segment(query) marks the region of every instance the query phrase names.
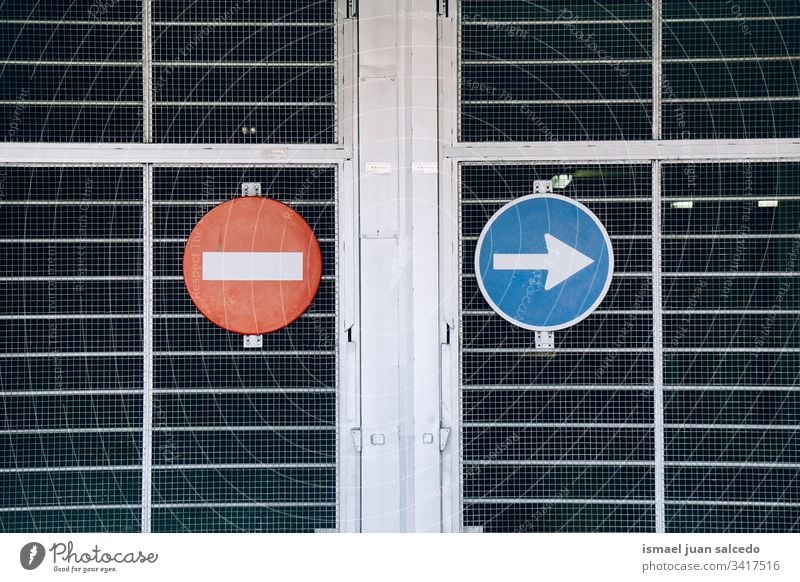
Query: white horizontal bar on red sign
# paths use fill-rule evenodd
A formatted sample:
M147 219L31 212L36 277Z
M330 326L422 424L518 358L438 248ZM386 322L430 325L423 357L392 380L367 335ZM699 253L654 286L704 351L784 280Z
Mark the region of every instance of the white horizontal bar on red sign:
M203 252L203 280L210 281L303 281L303 252Z

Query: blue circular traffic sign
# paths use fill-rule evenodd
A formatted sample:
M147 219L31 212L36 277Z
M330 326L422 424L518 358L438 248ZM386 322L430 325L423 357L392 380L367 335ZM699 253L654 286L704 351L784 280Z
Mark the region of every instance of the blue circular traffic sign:
M492 309L509 322L523 328L536 331L553 331L568 328L589 316L603 300L610 286L614 267L613 251L609 235L599 219L585 206L567 197L553 194L537 194L518 198L502 208L488 221L478 240L475 257L475 269L480 290Z

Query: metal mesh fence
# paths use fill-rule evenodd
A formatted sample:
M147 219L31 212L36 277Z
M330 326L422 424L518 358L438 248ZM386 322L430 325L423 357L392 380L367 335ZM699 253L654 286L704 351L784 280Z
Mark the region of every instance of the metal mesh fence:
M0 531L139 531L141 510L142 378L143 371L142 318L142 236L143 168L55 168L5 167L0 170L3 270L0 274L0 490Z
M796 531L800 522L797 482L798 460L796 441L800 422L800 287L800 165L780 163L743 163L735 164L679 164L663 166L662 212L664 297L665 473L667 531Z
M465 141L534 141L648 139L652 136L652 11L649 2L635 0L606 3L578 0L556 3L545 3L516 0L500 2L489 0L460 0L460 140Z
M154 283L153 526L154 531L307 531L336 528L337 287L336 167L324 166L287 168L156 168L154 175ZM266 195L290 205L308 221L320 241L323 257L323 279L317 298L304 316L284 330L265 336L262 349L243 349L242 336L219 329L197 313L185 290L181 272L181 258L186 239L197 221L213 206L240 194L242 183L259 182Z
M336 141L335 89L336 79L336 0L302 0L259 2L244 0L201 0L189 3L155 0L153 7L153 65L154 141L166 143L186 142L261 143L332 143Z
M797 438L800 416L797 387L800 376L800 200L796 194L800 177L800 163L750 163L662 164L660 232L652 232L651 166L571 166L462 164L460 210L461 264L461 324L462 486L464 525L491 531L647 531L654 530L656 449L664 450L664 510L667 531L750 532L796 532L799 520L797 492ZM596 313L572 328L557 332L554 350L535 349L533 332L513 327L489 309L475 283L473 260L477 236L490 217L509 200L531 193L533 181L567 174L574 178L563 194L585 203L608 228L617 258L611 291ZM654 353L653 276L661 287L659 354ZM653 379L664 385L663 418L654 418ZM661 241L660 270L654 272L652 241L656 233ZM663 442L658 442L653 421L663 423ZM659 355L664 366L659 379L654 356Z
M152 495L152 531L309 531L337 528L337 476L336 433L338 392L337 331L337 166L292 167L154 168L147 216L152 216L152 260L145 262L146 248L142 222L145 186L144 168L4 168L0 177L0 208L3 214L0 325L3 349L0 358L0 531L140 531L143 485ZM295 208L309 223L321 242L324 269L322 287L308 312L288 328L265 337L262 349L244 349L242 336L223 331L204 319L191 304L181 274L182 251L192 227L212 207L240 194L244 182L260 182L264 193ZM143 362L153 360L150 470L142 474L145 372ZM144 291L152 275L152 354L144 346ZM153 272L145 279L143 269L149 262Z
M31 2L27 0L4 0L0 5L0 115L3 119L3 141L82 142L139 142L143 140L143 82L142 1L138 0L99 2L94 0Z
M651 167L647 165L574 166L462 164L460 201L462 446L464 526L482 526L485 531L646 531L654 528L652 278L651 221ZM586 204L606 226L614 246L616 273L608 295L594 315L568 330L557 332L554 350L535 350L534 333L511 325L491 310L478 289L473 266L476 241L487 220L508 201L532 193L534 180L547 180L566 173L574 178L562 194ZM531 283L541 289L542 281Z
M605 140L649 139L655 135L667 139L760 138L797 137L800 125L800 87L797 68L800 61L800 5L788 0L745 0L738 2L695 2L691 0L662 0L659 14L653 14L652 2L641 0L606 2L584 0L556 3L543 3L527 1L461 0L459 15L459 138L466 142ZM654 73L661 93L659 102L653 103ZM653 117L660 119L661 128L653 128ZM652 31L660 26L658 38Z
M718 138L766 138L797 137L800 125L800 84L798 80L800 61L800 4L787 0L745 0L734 2L694 2L690 0L663 0L663 26L662 111L663 137L679 139Z
M259 143L303 143L326 144L336 142L336 0L292 0L261 2L246 0L195 0L187 3L164 0L94 0L31 2L23 0L0 1L0 114L4 141L56 142Z

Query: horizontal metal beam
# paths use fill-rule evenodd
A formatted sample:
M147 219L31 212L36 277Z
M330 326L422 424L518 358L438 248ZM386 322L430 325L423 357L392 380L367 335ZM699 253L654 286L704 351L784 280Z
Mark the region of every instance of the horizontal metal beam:
M605 98L563 99L554 96L550 99L504 99L461 100L462 105L520 106L554 105L563 106L588 105L637 104L642 105L651 103L653 99L643 98L621 98L617 99ZM687 104L694 103L756 103L795 102L800 101L800 96L771 96L763 97L757 96L755 97L728 97L666 98L661 101L665 103ZM267 102L259 102L252 104L255 106L272 105ZM172 104L180 106L192 105L192 103L179 102ZM214 103L210 106L225 105L225 103ZM325 103L312 102L308 103L326 105ZM17 102L10 101L7 103L12 105ZM132 105L129 103L121 103L121 105Z
M222 61L189 61L175 60L173 61L156 61L153 63L154 67L172 67L176 68L187 67L222 68L233 67L253 69L260 68L280 68L284 67L299 68L308 68L331 67L335 66L335 61L295 61L291 62L285 61L234 61L230 62Z
M500 160L504 163L536 162L567 163L573 164L577 162L590 163L596 162L617 163L645 162L654 160L675 161L767 161L800 160L800 139L752 140L681 140L568 142L466 143L443 148L444 156L455 161L476 162L496 161Z
M0 474L17 473L36 473L47 472L45 473L86 472L115 471L136 471L141 470L141 465L108 465L106 466L59 466L37 467L22 467L0 468Z
M141 20L101 20L91 14L91 8L87 13L88 18L84 19L32 19L4 18L0 19L0 25L12 25L31 26L35 25L70 26L84 26L91 30L108 26L141 26Z
M545 422L541 423L533 422L462 422L463 428L570 428L605 429L603 428L622 429L634 428L649 429L653 428L653 423L636 423L572 422Z
M18 429L0 430L0 435L23 435L70 434L68 435L79 434L120 433L138 433L142 431L141 426L136 427L101 427L79 428L69 427L54 429L45 429L41 428L29 429ZM54 392L50 396L58 396L60 393Z
M84 281L138 281L142 280L142 276L22 276L16 277L12 276L8 277L4 276L0 278L0 282L66 282L73 281L77 282Z
M326 387L314 388L204 388L182 389L154 389L154 393L163 395L208 394L218 395L223 394L247 394L251 395L274 394L303 394L336 393L336 387ZM144 390L140 389L70 389L48 390L20 390L0 391L0 398L9 397L76 396L119 395L142 395Z
M83 357L87 358L96 357L130 357L143 355L142 351L96 352L86 352L76 351L74 352L64 351L58 352L6 352L0 353L0 360L6 359L27 358L68 358Z
M337 502L243 502L239 503L233 502L209 502L199 503L153 503L153 509L170 509L193 508L295 508L328 507L335 507Z
M617 25L624 26L632 24L650 24L652 20L639 18L635 19L620 18L610 19L574 19L570 18L534 20L528 19L515 19L497 20L476 15L465 14L461 16L461 21L462 26L485 26L494 29L505 26L531 26L576 25Z
M629 385L607 384L575 385L557 384L523 385L483 384L479 385L462 385L462 391L487 391L491 390L514 391L546 391L550 390L571 391L653 391L653 385ZM668 391L775 391L783 392L787 391L800 392L800 385L775 386L753 385L732 386L726 385L665 385L664 389ZM718 427L719 425L708 425Z
M675 429L698 429L707 430L711 429L718 430L757 430L761 431L780 430L796 432L798 427L792 424L788 425L770 424L709 424L677 423L667 423L664 428Z
M774 385L769 386L765 385L742 385L738 386L722 385L673 385L665 384L664 391L729 391L733 392L740 391L757 391L790 392L796 392L800 391L800 385L788 385L784 386Z
M333 356L337 354L336 350L234 350L218 350L214 351L210 350L184 351L160 351L156 349L153 355L160 356L171 356L175 357L184 356L227 356L244 355L248 356L252 355L269 356Z
M35 511L87 511L110 510L117 510L121 509L138 510L142 507L139 503L134 505L128 504L89 505L80 504L76 505L62 505L38 506L0 507L0 513L23 512L27 513Z
M244 431L251 432L304 431L332 431L337 430L335 426L286 425L267 425L245 426L226 425L224 426L191 426L171 427L157 426L152 429L157 432L223 432Z
M336 393L336 387L304 387L302 388L193 388L189 389L173 388L154 389L154 393L167 395L168 394L248 394L252 395L271 394L283 394Z
M352 152L337 145L296 145L274 144L240 145L215 144L87 144L29 143L6 143L0 146L0 164L29 163L39 165L83 165L102 164L106 166L151 164L160 165L205 165L302 164L333 164L352 158Z
M1 244L20 244L24 245L33 244L124 244L142 244L142 239L119 238L115 239L91 238L3 238L0 241ZM83 203L75 201L74 205L80 205ZM27 203L21 203L18 205L27 206ZM185 238L180 241L186 243ZM0 202L0 205L8 204Z
M330 463L238 463L224 464L208 463L186 464L164 465L153 465L153 470L174 470L213 469L217 470L222 469L294 469L317 468L336 468L335 461Z
M153 352L157 356L170 356L174 357L185 356L233 356L237 355L248 356L331 356L336 355L336 350L221 350L213 351L209 350L195 351L157 351ZM57 357L61 358L84 357L119 357L140 356L144 353L140 351L124 351L114 352L110 351L104 352L58 351L60 352L0 352L0 359L29 358L52 358Z
M486 354L528 354L545 352L548 353L579 353L583 354L590 353L647 353L652 351L652 348L646 346L639 348L596 347L588 348L584 347L574 348L556 348L544 350L527 347L511 348L491 347L493 348L463 348L461 353Z
M635 461L626 459L614 460L606 460L588 459L584 460L566 459L535 459L513 460L483 460L479 459L473 460L466 459L462 462L466 466L470 465L483 466L654 466L654 461ZM686 468L701 467L742 468L746 467L759 468L775 468L800 469L800 463L746 462L694 461L665 461L665 467L682 467Z
M484 385L466 385L462 386L462 390L467 391L474 390L478 391L489 390L518 391L544 391L548 390L569 391L601 390L612 391L652 391L652 385L578 385L554 384L529 385Z
M549 59L462 59L462 66L476 65L483 66L505 66L566 65L605 65L628 64L650 64L652 60L644 58L602 59L599 58L595 59L563 59L559 60Z
M654 461L637 461L626 459L616 460L594 459L583 459L579 460L565 459L536 459L514 460L482 460L478 459L474 460L465 459L462 461L464 466L474 465L477 466L573 466L606 466L610 467L625 466L631 466L654 467Z
M723 507L727 506L740 507L757 507L780 508L800 508L800 502L790 502L777 500L769 501L717 500L706 500L688 499L686 500L665 500L665 504L673 506L704 506Z
M308 107L332 107L336 103L324 101L225 101L221 100L211 101L185 101L156 101L153 105L164 107L203 107L207 108L220 107ZM142 101L87 100L57 100L24 100L25 106L72 107L142 107ZM20 100L0 100L0 106L12 106L19 105Z
M210 28L221 27L251 27L255 28L278 27L284 28L291 27L297 28L304 27L330 27L336 24L332 21L257 21L247 20L243 21L221 20L215 20L211 21L156 21L152 22L152 26L173 27L206 27Z
M154 101L154 106L159 107L178 107L182 108L197 107L213 108L216 107L246 107L250 108L263 107L271 107L275 108L282 107L300 107L304 108L321 107L332 107L336 103L325 101L266 101L262 100L256 101L225 101L221 100L209 101L193 101L186 100L182 101ZM61 102L54 102L53 105L59 105Z
M490 498L472 497L464 499L464 503L472 505L480 504L485 505L493 504L512 505L553 505L557 504L568 505L628 505L651 505L655 502L651 499L607 499L573 498ZM800 502L770 501L714 500L693 500L665 500L666 505L691 506L697 505L722 507L727 506L735 506L764 507L775 508L779 507L786 508L800 508Z
M8 315L0 315L0 321L30 321L53 320L57 321L80 320L111 320L130 319L134 320L143 318L142 313L130 314L106 314L102 313L86 314L70 314L66 313L60 314L28 314L20 315L16 314Z
M652 101L649 99L641 99L637 98L627 99L606 99L602 98L592 99L561 99L556 96L551 99L493 99L471 100L461 100L462 105L478 105L509 106L526 105L530 106L543 105L557 105L561 106L580 105L591 105L632 104L646 104Z
M570 505L596 505L605 504L617 506L620 505L651 505L655 502L651 499L602 499L580 498L565 497L557 498L484 498L478 497L476 498L465 498L463 502L467 505L481 504L524 505L536 505L540 504L549 505L559 504Z

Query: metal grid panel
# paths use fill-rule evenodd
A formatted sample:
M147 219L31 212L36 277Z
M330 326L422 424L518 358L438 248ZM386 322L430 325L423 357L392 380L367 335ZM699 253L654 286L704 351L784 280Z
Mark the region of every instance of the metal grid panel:
M0 4L0 114L3 141L89 142L139 142L143 140L142 0L116 0L112 2L93 0L49 0L45 2L31 2L27 0L6 0Z
M0 2L0 115L4 141L53 142L140 142L181 143L296 143L332 144L336 142L336 0L298 0L274 2L251 2L247 0L203 0L187 3L153 0L27 2L22 0Z
M547 4L526 1L460 0L460 80L459 85L460 137L461 141L534 141L646 139L652 137L652 11L650 2L639 0L604 3L582 0Z
M652 263L651 234L652 182L650 165L571 166L462 164L459 212L460 235L462 487L464 527L482 526L485 531L645 531L654 529L654 484ZM610 292L595 314L570 329L556 332L556 348L551 351L535 350L533 332L516 328L494 313L480 294L474 274L473 257L478 236L489 218L509 200L532 193L533 181L571 173L574 182L561 193L584 203L606 224L614 246L617 270Z
M257 2L226 0L200 0L189 3L176 3L169 0L153 0L153 47L152 96L154 107L154 141L164 143L334 143L336 139L336 0L304 0Z
M798 449L796 440L800 429L800 291L800 164L772 163L664 165L662 217L664 270L665 491L667 531L795 532L800 524L800 500L797 489Z
M0 398L2 405L0 423L0 531L107 531L132 532L140 530L142 413L142 219L143 185L141 168L60 168L4 167L0 169L0 207L3 213L2 250L5 259L0 286Z
M789 0L739 0L735 2L695 2L691 0L663 0L663 37L662 118L664 138L696 139L701 138L767 138L798 137L800 131L800 3Z
M337 310L336 291L337 253L336 166L302 167L154 168L154 343L153 464L153 531L309 531L336 528ZM192 305L181 278L181 251L194 225L212 207L241 193L241 183L260 182L265 195L291 205L307 220L319 238L323 254L323 281L318 295L308 312L288 328L264 337L263 348L244 350L242 336L221 330L199 315Z

